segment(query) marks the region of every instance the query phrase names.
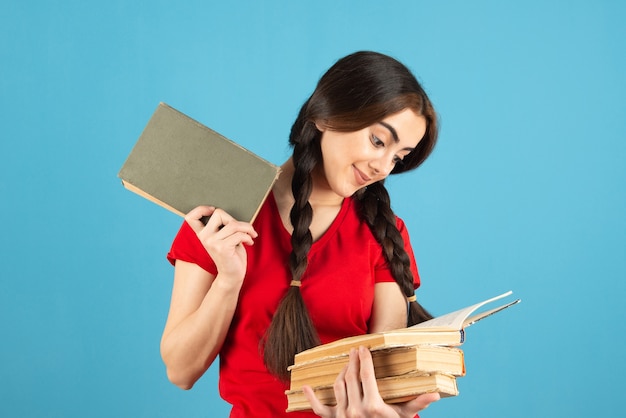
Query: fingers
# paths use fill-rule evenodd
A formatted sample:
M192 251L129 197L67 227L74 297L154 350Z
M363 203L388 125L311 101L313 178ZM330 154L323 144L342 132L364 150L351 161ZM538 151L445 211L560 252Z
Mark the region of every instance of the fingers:
M370 350L362 346L355 350L351 350L349 363L344 377L347 399L340 409L339 399L338 400L337 410L344 409L348 412L348 416L378 416L382 414L386 416L413 416L418 412L425 409L432 403L440 399L439 393L430 393L421 395L408 402L392 405L386 404L379 393L372 356ZM336 381L335 390L335 395L341 397L340 386Z
M345 374L345 384L347 396L347 405L359 405L363 397L363 388L360 376L361 374L361 367L359 351L355 349L351 349L349 356L349 362ZM373 365L372 370L373 372Z
M234 247L242 243L249 245L253 245L253 239L259 236L250 223L238 221L226 212L220 209L215 209L206 225L198 235L203 242L205 238L212 237L215 242L221 242L227 246Z
M215 212L216 208L212 206L198 206L185 215L185 220L197 234L205 227L205 223L201 219L209 217Z
M328 406L321 403L314 393L313 389L309 386L303 386L303 391L305 396L311 405L311 407L315 414L321 417L328 418L334 417L334 408Z
M345 416L344 412L348 406L348 399L346 389L346 373L349 366L345 366L336 379L333 387L336 401L336 406L334 407L322 404L316 396L313 390L310 386L303 386L303 391L315 414L324 418L333 418L339 416ZM337 411L341 411L338 415Z
M258 235L250 223L238 221L223 210L210 206L198 206L190 211L185 217L185 220L202 240L209 236L223 231L220 236L214 237L218 240L224 240L230 238L230 244L236 243L253 244L253 239ZM208 219L205 225L204 219Z
M336 401L338 410L344 410L348 405L348 398L346 386L346 375L349 365L345 366L336 379L333 386Z
M366 347L360 346L357 353L355 353L355 357L357 357L360 365L359 372L363 393L363 397L365 400L380 397L376 380L372 356L370 351Z

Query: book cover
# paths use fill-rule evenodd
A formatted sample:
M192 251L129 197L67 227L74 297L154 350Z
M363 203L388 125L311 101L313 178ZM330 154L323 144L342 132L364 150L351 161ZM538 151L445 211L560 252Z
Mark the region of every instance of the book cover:
M126 188L181 216L200 205L211 205L223 209L238 220L252 222L279 175L280 168L164 103L160 103L144 129L118 174Z

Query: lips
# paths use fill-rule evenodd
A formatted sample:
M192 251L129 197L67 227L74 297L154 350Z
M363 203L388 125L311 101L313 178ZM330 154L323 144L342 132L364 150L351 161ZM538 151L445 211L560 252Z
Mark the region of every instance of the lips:
M357 168L354 165L353 168L356 182L359 186L363 186L368 183L371 179L361 171Z

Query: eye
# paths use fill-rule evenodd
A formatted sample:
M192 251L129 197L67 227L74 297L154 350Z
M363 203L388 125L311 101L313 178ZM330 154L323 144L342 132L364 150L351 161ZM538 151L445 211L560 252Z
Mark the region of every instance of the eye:
M385 144L384 143L381 139L376 136L373 133L370 139L373 145L378 148L380 147L384 147Z
M402 166L404 163L403 158L402 158L398 156L394 156L392 161L394 165L397 165Z

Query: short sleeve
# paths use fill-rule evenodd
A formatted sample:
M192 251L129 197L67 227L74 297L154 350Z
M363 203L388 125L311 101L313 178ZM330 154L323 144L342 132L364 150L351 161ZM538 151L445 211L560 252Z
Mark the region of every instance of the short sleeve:
M177 234L166 257L173 266L176 260L179 260L196 264L213 275L217 275L217 269L212 259L198 238L196 234L186 221L184 221Z
M396 217L396 225L402 237L404 243L404 247L410 261L410 268L414 278L414 288L417 289L420 285L420 279L417 266L412 248L408 231L404 222L400 218ZM375 275L376 273L375 281L376 283L383 282L394 282L394 279L386 261L381 253L381 263L377 264Z

